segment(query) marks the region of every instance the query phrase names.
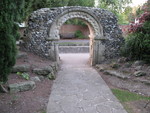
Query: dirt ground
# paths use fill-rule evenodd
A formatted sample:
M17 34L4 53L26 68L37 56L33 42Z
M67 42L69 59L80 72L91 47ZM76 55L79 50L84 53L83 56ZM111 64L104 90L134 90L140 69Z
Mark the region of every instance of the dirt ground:
M37 82L35 82L36 84L36 88L32 90L23 92L13 93L0 93L0 113L46 113L46 109L49 97L51 90L51 86L52 88L53 81L52 81L47 78L41 77L41 81ZM27 58L18 59L16 64L27 64L31 65L31 71L32 69L32 68L37 67L47 66L52 63L51 61L44 59L35 55L29 52ZM24 81L28 81L23 78L19 76L16 74L11 74L10 73L9 78L7 85L12 83L16 83ZM31 77L38 76L34 74L33 75L32 71L28 72L28 73L30 76Z
M118 69L114 69L120 72L124 72L124 71L128 72L132 72L130 73L132 77L130 78L132 79L126 80L126 79L124 80L114 76L108 75L107 75L104 73L98 70L96 71L98 71L100 75L104 80L110 88L122 89L125 90L139 94L146 96L150 96L150 85L145 85L144 83L136 82L133 80L137 77L132 76L132 75L136 69L135 68L135 67L126 68L123 66L124 64L123 62ZM150 101L146 100L137 100L139 101L134 101L128 102L124 104L124 107L128 109L128 113L150 113ZM144 65L142 66L142 70L143 70L147 72L147 76L142 76L137 78L142 80L144 79L149 80L150 77L149 72L150 74L150 70L147 70L148 67L149 69L149 65ZM109 64L105 63L107 64L102 64L102 66L107 67L109 70L110 68L110 64L108 63Z
M111 76L103 74L102 72L99 72L104 81L105 81L110 88L121 89L129 91L131 90L133 92L138 93L140 92L133 91L130 89L138 87L138 85L140 85L140 88L144 90L145 92L147 88L150 90L150 85L149 87L144 85L140 84L137 85L136 83L130 81L130 84L129 81L125 81L120 79L116 77ZM146 100L137 100L139 101L134 101L128 102L124 104L125 108L129 109L128 113L150 113L150 103L149 103L150 101ZM143 95L145 94L142 94L142 91L141 94ZM126 86L131 86L129 87Z
M42 77L40 82L36 82L36 88L32 90L23 92L13 93L0 93L0 113L46 113L46 109L53 82L47 78L44 78ZM150 92L150 86L146 86L142 84L141 83L138 87L134 82L130 81L125 81L113 76L106 75L101 72L99 72L102 77L111 89L112 88L116 88L123 89L131 91L138 93L149 92ZM42 67L50 65L52 62L46 59L44 59L35 55L31 53L26 53L28 54L27 58L19 59L18 59L16 64L27 64L31 65L31 69L29 73L30 77L33 77L38 75L33 74L31 70L36 67ZM130 106L132 112L128 112L131 113L150 113L150 104L148 104L145 108L145 106L148 102L149 101L141 100L139 101L129 102L125 104L129 106ZM24 81L26 81L26 80L16 74L11 74L10 73L9 78L7 85L12 83L16 83ZM136 88L138 88L142 89L141 92L137 92ZM132 72L133 70L132 68L131 70L127 70Z

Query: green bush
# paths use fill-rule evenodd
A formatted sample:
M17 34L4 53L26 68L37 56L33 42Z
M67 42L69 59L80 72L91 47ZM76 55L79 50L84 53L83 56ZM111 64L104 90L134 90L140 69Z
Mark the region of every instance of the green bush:
M29 80L30 77L28 73L17 72L17 76L18 75L27 80Z
M84 34L79 30L78 29L75 33L75 37L82 39L85 38Z
M65 22L65 24L77 25L85 27L86 26L88 25L83 21L83 20L75 18L76 19L71 19Z
M18 24L15 23L17 22L21 22L22 17L23 18L24 0L2 0L0 3L0 9L1 7L0 16L0 37L1 41L0 42L0 84L5 83L7 82L8 76L11 71L12 68L15 63L16 59L16 39L20 38L19 37L18 30Z
M129 35L126 39L125 44L122 50L122 54L125 56L130 58L134 60L144 60L148 62L150 62L150 21L147 21L143 24L142 28L142 32L135 32Z

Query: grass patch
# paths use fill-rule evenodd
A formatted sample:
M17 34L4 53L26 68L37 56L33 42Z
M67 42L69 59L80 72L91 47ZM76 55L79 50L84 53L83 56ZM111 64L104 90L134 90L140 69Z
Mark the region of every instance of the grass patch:
M150 97L143 96L138 94L123 90L117 89L112 89L113 94L119 99L121 103L133 101L140 100L150 100Z
M130 113L135 113L132 107L128 104L127 103L140 100L150 100L150 97L143 96L139 94L133 93L125 90L117 89L111 89L113 93L118 99L124 107L127 112Z

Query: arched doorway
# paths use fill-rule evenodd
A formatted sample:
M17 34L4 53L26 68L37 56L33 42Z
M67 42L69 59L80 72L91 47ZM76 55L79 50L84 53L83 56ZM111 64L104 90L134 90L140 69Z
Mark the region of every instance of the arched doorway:
M90 32L90 51L91 65L99 64L100 63L107 59L115 57L119 55L119 50L123 42L123 40L122 33L117 24L117 19L114 15L114 14L106 10L101 9L97 8L83 7L76 6L74 7L65 7L51 8L53 9L48 8L44 8L36 11L32 13L29 19L28 26L28 40L26 43L27 50L31 51L43 57L49 58L51 60L55 61L59 61L58 40L60 40L60 29L61 27L67 20L75 18L81 19L86 22L89 28Z
M80 10L80 11L73 10L68 12L63 12L63 14L60 14L52 24L49 31L49 37L46 39L49 40L49 38L52 42L52 40L55 41L55 46L59 46L57 44L57 42L60 38L60 29L61 27L67 20L75 18L81 19L88 25L90 33L89 38L90 36L90 59L91 65L94 65L100 61L104 60L103 59L102 55L104 51L104 47L101 47L101 50L98 50L96 42L97 43L102 43L97 39L101 39L103 36L103 32L102 28L100 24L94 17L95 16L88 13L85 11ZM55 54L55 58L56 58L55 60L57 61L59 57L58 53L59 53L58 49L56 49Z

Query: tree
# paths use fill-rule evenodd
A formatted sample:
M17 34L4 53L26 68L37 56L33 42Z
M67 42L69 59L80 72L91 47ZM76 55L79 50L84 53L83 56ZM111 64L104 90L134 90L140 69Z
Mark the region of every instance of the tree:
M52 4L57 0L33 0L32 5L31 9L32 7L32 11L34 11L41 8L46 8L47 6L47 8L52 6L50 5L54 5Z
M56 7L71 6L84 6L93 7L94 5L94 0L31 0L33 1L32 4L32 9L33 11L41 8L45 8L48 7L46 8ZM30 1L31 2L30 0L26 0L26 1Z
M18 28L18 24L15 22L21 22L21 21L23 17L24 4L24 0L1 0L0 5L0 39L1 39L0 44L0 85L2 85L2 83L6 83L8 79L8 76L11 71L11 70L15 63L16 59L16 41L19 37Z
M24 10L23 8L24 12L23 15L24 13L23 18L23 20L27 20L27 19L31 13L32 11L33 13L33 3L35 3L34 0L24 0Z
M142 6L142 10L146 12L150 12L150 0L149 0Z
M125 11L126 12L130 10L127 10L131 8L126 5L132 2L132 0L98 0L99 4L99 8L101 8L106 9L114 13L118 18L118 23L121 24L128 24L127 15L123 12Z
M144 12L138 17L140 18L137 18L138 21L134 23L134 22L130 25L129 30L129 35L126 39L125 46L124 44L123 51L122 50L123 54L124 55L134 60L144 60L150 63L150 53L149 55L150 51L150 10L144 9L143 10ZM148 0L146 4L148 9L149 5L150 0Z
M132 2L132 0L99 0L99 7L102 8L107 9L111 11L116 14L117 13L121 13L125 7L125 5L126 5Z
M94 0L69 0L68 5L69 6L82 6L93 7L94 5Z
M50 0L50 7L60 7L67 6L69 1L70 0Z

